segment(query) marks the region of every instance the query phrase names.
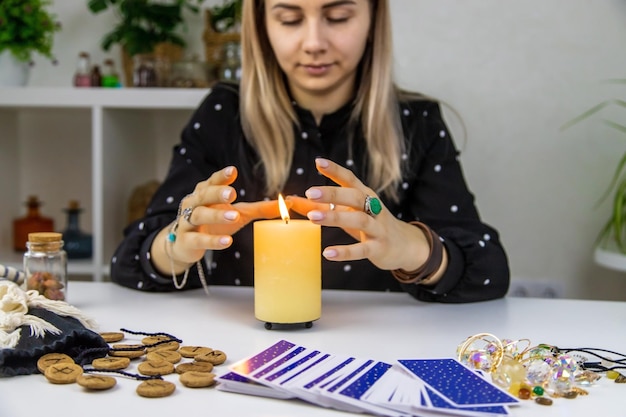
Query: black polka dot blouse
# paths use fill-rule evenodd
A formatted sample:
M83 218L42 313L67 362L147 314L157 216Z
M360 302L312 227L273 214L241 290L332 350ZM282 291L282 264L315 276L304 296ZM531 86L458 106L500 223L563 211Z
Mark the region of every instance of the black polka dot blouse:
M479 301L503 297L509 286L509 270L507 257L496 230L481 221L473 197L466 184L458 158L458 152L441 116L438 103L424 99L399 103L407 150L402 156L406 174L399 186L400 202L384 201L385 206L399 219L406 221L418 220L427 224L440 235L449 256L449 265L442 279L433 287L399 284L389 271L379 269L367 260L339 262L322 261L322 282L325 289L388 291L405 291L418 300L455 303ZM126 226L123 239L111 259L111 280L121 285L145 291L175 291L172 275L159 273L151 264L149 250L155 235L175 218L180 200L194 189L196 183L206 179L214 172L230 165L238 167L239 175L233 186L238 194L237 201L257 201L277 196L265 196L263 174L258 168L258 156L243 136L239 116L237 87L226 84L216 84L182 130L180 143L174 147L169 172L146 210L145 217ZM359 178L364 179L367 168L367 154L360 127L349 124L351 104L323 117L318 126L310 112L293 103L301 125L294 127L296 143L290 174L282 195L303 195L310 186L332 184L315 170L315 157L328 158L352 170ZM253 249L251 223L234 235L232 246L226 250L210 252L204 259L205 274L209 285L253 286ZM322 228L322 246L353 243L353 239L339 228ZM197 271L193 266L185 289L201 287Z

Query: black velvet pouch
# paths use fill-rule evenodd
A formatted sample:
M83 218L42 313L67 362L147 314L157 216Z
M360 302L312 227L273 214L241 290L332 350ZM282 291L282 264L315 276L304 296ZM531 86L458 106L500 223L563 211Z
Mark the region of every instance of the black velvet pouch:
M73 358L76 363L82 366L90 363L94 359L106 356L110 347L99 334L84 327L77 319L58 315L42 308L30 308L28 314L39 317L58 328L62 332L56 335L47 331L43 337L30 336L30 329L28 325L21 326L21 337L15 348L8 348L0 349L0 377L5 377L38 373L37 362L42 355L49 353L63 353Z

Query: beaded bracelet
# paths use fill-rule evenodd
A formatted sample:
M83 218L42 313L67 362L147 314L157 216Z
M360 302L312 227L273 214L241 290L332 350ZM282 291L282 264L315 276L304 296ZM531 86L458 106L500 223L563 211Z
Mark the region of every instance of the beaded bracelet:
M417 221L413 221L409 223L414 225L424 232L430 248L430 253L425 263L417 269L411 271L407 271L403 269L396 269L391 271L393 275L400 283L407 284L424 284L439 270L443 257L443 245L438 235L433 230L423 223Z
M175 288L179 290L183 289L186 285L189 273L189 267L186 268L183 274L182 282L178 282L178 277L175 271L175 263L182 264L173 258L172 254L173 246L176 240L178 227L182 212L182 202L184 197L179 205L176 217L170 227L165 243L165 252L170 262L172 277ZM206 294L209 295L209 291L201 261L199 260L196 265L201 283Z

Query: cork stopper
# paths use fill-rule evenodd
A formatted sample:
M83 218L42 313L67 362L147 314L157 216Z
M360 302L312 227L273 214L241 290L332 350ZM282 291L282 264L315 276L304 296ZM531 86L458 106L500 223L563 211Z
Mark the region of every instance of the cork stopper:
M78 210L80 209L80 205L78 201L76 200L70 200L68 205L68 209L71 210Z
M28 238L29 242L39 243L43 243L60 242L62 239L62 234L55 232L37 232L33 233L29 233Z

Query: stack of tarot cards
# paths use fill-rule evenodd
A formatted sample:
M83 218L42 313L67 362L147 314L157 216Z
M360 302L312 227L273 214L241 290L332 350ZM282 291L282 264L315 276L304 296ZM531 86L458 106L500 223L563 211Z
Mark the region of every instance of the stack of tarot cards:
M218 390L283 399L297 398L316 405L349 412L388 416L424 416L446 414L462 416L509 416L509 406L519 405L519 400L491 383L480 374L452 358L430 359L399 359L393 364L370 359L336 355L298 345L285 340L281 340L262 351L231 365L228 372L218 377Z

